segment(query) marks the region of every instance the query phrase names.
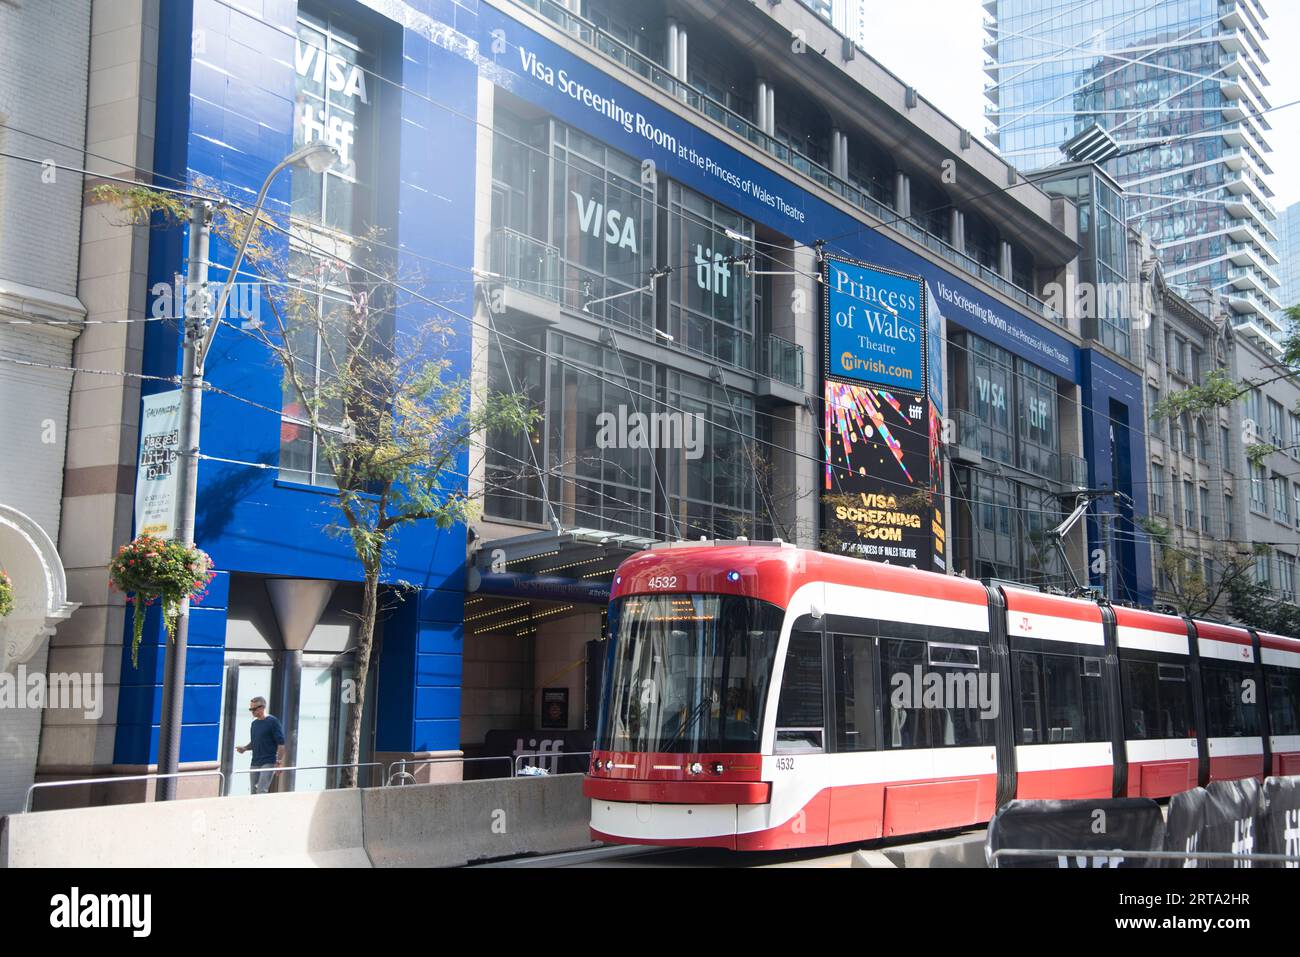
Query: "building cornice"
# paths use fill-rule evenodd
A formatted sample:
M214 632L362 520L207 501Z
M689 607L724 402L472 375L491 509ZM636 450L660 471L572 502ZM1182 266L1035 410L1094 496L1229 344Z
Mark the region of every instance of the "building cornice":
M81 301L76 297L18 283L8 279L0 279L0 316L7 320L27 320L33 326L39 326L48 333L70 340L75 339L80 333L87 311Z

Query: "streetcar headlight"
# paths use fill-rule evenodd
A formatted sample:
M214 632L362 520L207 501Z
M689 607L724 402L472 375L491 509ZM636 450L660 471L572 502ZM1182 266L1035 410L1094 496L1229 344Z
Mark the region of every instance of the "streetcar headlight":
M699 762L694 762L689 766L688 771L690 774L697 775L703 772L703 765Z
M736 583L740 581L741 576L739 572L735 570L729 570L726 574L726 580L732 583Z
M606 760L605 765L605 770L609 771L613 769L614 764L611 758L610 760Z
M716 763L711 767L714 774L721 775L725 769L721 763Z

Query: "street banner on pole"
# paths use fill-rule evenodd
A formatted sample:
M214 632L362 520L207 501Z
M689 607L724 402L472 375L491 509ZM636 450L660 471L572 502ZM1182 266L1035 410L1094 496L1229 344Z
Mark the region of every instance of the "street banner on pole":
M177 518L177 489L181 415L182 410L181 389L144 396L141 420L141 433L135 499L135 517L136 533L168 538L175 534Z

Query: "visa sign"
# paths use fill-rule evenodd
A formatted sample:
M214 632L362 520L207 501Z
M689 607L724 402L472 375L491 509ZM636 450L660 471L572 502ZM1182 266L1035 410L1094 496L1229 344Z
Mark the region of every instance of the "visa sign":
M828 258L825 265L826 311L827 375L916 392L924 392L925 302L922 279L846 260Z

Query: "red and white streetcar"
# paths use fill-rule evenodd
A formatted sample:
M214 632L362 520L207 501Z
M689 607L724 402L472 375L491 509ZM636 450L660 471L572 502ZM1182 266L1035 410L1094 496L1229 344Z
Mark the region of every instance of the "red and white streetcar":
M989 820L999 805L1014 798L1164 797L1211 780L1300 773L1300 639L808 551L783 543L740 542L660 545L622 563L611 593L608 648L595 748L583 791L592 802L591 834L607 842L708 846L752 850L835 844L967 826Z

